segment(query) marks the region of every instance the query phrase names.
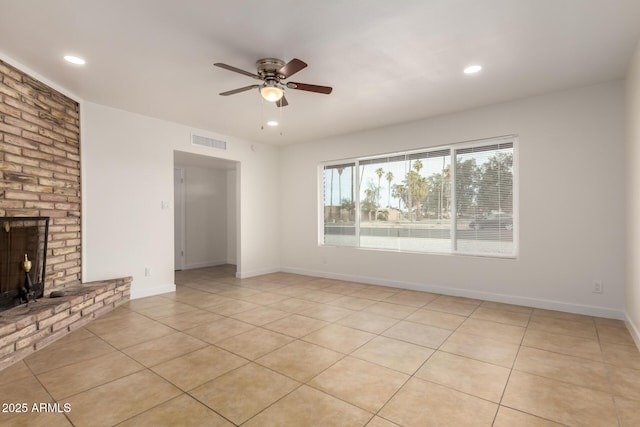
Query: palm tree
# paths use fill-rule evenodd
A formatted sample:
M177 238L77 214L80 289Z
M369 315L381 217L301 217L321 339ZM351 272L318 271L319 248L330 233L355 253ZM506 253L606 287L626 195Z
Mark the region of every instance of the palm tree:
M380 193L381 183L381 179L384 174L384 170L382 168L378 168L375 172L378 177L378 184L376 192L376 203L379 208L380 202Z
M344 170L344 168L342 167L338 167L339 183L338 187L339 193L339 201L342 201L341 193L341 189L342 185L341 176ZM342 209L340 206L339 211L339 216L338 220L340 221L342 219L341 215Z
M406 184L409 190L408 195L409 209L410 219L412 219L412 209L415 205L416 216L416 220L420 221L422 218L421 203L428 193L428 184L426 178L422 176L414 170L410 170L407 174L406 180Z
M395 186L394 184L393 191L394 197L398 198L398 210L401 211L401 202L405 200L404 199L406 193L407 187L406 189L405 185L400 184L396 184Z
M329 220L331 220L333 216L332 213L333 209L333 189L334 173L334 169L336 168L331 168L330 188L330 192L329 211Z
M406 204L407 208L408 217L410 222L413 222L413 216L412 212L413 208L412 198L413 200L412 189L412 185L410 177L413 172L411 169L411 160L409 160L409 171L406 175L406 179L405 180L406 184L407 202Z
M410 220L413 218L411 211L413 206L414 198L416 205L416 220L420 221L422 217L420 200L428 194L428 187L425 178L421 176L419 172L423 167L421 160L417 159L412 166L415 171L409 171L407 175L407 183L409 191L408 198L410 206L409 207Z
M413 167L418 174L423 167L423 166L422 162L418 159L414 162Z
M416 172L415 175L413 185L413 194L415 198L416 214L416 220L420 221L422 218L422 201L427 197L429 190L427 179Z
M394 177L392 172L390 170L385 176L385 177L388 182L388 207L391 208L390 202L391 200L391 183Z

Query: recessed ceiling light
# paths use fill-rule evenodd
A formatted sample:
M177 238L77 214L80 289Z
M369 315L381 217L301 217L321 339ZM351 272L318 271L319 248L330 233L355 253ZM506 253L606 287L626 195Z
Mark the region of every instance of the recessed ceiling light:
M465 68L464 71L465 74L473 74L478 72L482 70L482 66L478 65L472 65Z
M85 65L86 61L83 59L75 56L69 55L67 55L63 58L68 62L77 65Z
M273 120L269 121L267 123L268 126L274 127L278 125L278 122Z

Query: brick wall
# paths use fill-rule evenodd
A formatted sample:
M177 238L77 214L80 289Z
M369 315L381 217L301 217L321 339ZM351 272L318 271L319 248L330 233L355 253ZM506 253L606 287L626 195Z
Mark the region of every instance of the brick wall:
M79 110L78 103L0 60L0 216L49 216L50 221L45 290L64 287L79 283L81 278L81 220Z

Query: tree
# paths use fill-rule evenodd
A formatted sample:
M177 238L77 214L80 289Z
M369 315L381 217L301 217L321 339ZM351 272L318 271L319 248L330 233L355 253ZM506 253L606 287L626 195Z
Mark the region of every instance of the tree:
M377 168L375 172L378 177L378 185L376 191L376 203L379 207L380 203L380 195L381 183L381 179L384 174L384 172L383 168Z
M427 178L428 191L423 208L426 213L433 212L437 214L438 210L438 206L440 202L440 191L442 179L442 174L433 174Z
M332 214L333 208L332 210L333 204L333 190L334 172L334 168L331 168L330 188L330 195L329 206L330 212L329 217L331 221L332 218Z
M385 177L388 182L388 205L389 209L391 207L390 202L391 204L391 183L394 177L392 172L390 170L385 176Z
M367 212L368 218L371 223L372 218L371 217L371 213L377 211L377 205L375 200L376 196L376 192L375 188L371 188L372 185L370 184L369 188L365 189L365 198L360 204L363 211Z
M495 211L498 212L513 212L513 153L498 152L480 167L478 187L477 202L480 207L487 212Z
M405 185L399 184L397 184L393 186L393 197L397 198L398 200L398 210L401 211L401 202L404 202L406 207L407 205L407 190Z
M344 167L338 167L339 182L338 184L339 198L340 202L342 200L342 196L341 192L342 184L341 176L344 170ZM339 220L341 220L341 210L340 208L339 215Z
M414 163L413 167L418 174L423 167L423 165L421 161L421 160L417 159Z
M443 168L440 183L440 189L438 209L438 217L441 221L442 215L443 210L448 211L448 204L446 201L445 189L449 189L449 185L450 173L449 167L445 167L445 159L443 156Z
M421 208L422 202L428 194L429 188L426 178L420 175L417 171L412 170L408 172L405 180L408 190L409 210L410 218L412 218L411 213L411 208L415 205L416 219L419 222L422 218L422 210Z
M467 213L474 204L478 188L479 174L479 170L476 164L475 158L471 158L463 161L457 159L455 172L456 176L455 181L456 211L459 213Z
M348 220L350 221L352 217L352 212L354 211L355 207L355 202L346 198L341 200L341 205L340 205L342 210L346 210L348 213Z
M416 220L422 220L421 201L428 195L428 185L425 177L422 177L419 172L423 167L422 163L419 159L414 162L413 167L416 170L411 170L406 174L405 183L407 188L409 217L411 221L413 219L412 212L415 203L416 208Z

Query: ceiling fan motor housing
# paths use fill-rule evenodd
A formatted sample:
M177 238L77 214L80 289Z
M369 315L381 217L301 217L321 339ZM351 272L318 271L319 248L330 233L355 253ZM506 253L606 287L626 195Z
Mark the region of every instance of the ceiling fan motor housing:
M260 76L266 79L272 78L279 82L280 79L286 77L277 73L279 69L284 68L285 62L281 60L273 58L265 58L257 61L256 66L258 73Z

